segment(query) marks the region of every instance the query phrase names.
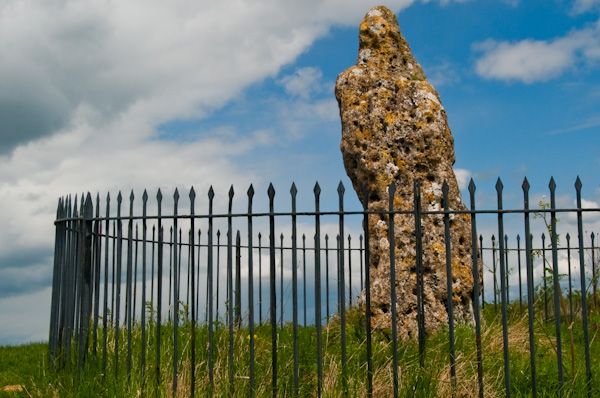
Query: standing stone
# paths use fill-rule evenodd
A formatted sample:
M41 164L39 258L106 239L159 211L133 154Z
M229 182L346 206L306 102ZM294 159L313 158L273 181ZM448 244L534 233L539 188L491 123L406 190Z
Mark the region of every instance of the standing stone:
M361 185L366 184L370 193L369 210L384 212L388 210L388 186L395 181L397 187L394 204L396 210L414 210L413 184L415 180L421 182L422 210L431 211L442 210L442 186L445 181L449 184L449 205L452 210L465 210L452 166L455 160L453 140L439 96L414 58L407 43L401 34L394 13L382 6L371 8L360 25L360 42L357 64L338 75L335 94L339 104L342 126L341 149L346 170L361 201L366 200L362 196ZM425 328L429 332L448 323L445 260L444 226L442 215L424 215L422 219L423 233L423 253ZM402 339L417 335L416 260L414 227L415 222L413 214L395 215L395 250L398 333ZM390 328L390 267L388 233L388 216L372 214L369 218L372 319L374 328ZM453 289L452 295L455 319L472 322L472 291L470 219L468 215L453 215L451 221Z

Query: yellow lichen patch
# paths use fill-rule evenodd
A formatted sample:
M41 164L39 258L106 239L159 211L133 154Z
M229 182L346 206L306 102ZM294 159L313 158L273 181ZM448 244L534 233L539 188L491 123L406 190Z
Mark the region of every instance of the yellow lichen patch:
M385 121L387 125L393 125L395 121L394 113L388 112L385 117Z
M405 77L401 77L401 78L394 81L396 91L404 91L408 81Z
M358 129L354 131L354 134L357 139L362 141L370 139L372 135L371 131L367 130L364 130Z
M394 207L396 210L400 210L404 209L405 205L405 200L402 196L396 195L394 198Z
M422 193L422 197L426 203L431 203L436 201L436 197L434 193L431 191L424 191L426 192Z
M445 253L445 247L444 243L438 241L431 243L431 247L435 254L441 255Z
M376 175L376 177L377 185L381 187L387 187L394 181L393 177L385 173L384 173Z
M427 125L427 123L423 121L419 120L413 123L415 124L413 125L415 130L420 130L426 127Z
M365 20L364 20L360 23L359 27L360 31L367 31L369 27L369 23Z
M452 272L454 280L460 280L462 284L470 285L473 283L473 279L472 275L471 268L462 264L458 259L453 259L452 264Z
M405 169L406 167L406 161L403 159L399 157L398 156L395 160L395 165L401 170Z

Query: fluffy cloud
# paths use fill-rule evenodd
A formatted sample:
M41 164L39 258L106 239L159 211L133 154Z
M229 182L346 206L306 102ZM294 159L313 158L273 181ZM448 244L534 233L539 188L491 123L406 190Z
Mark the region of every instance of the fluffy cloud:
M449 86L460 82L460 76L454 65L447 61L444 61L439 64L431 66L425 66L425 70L428 78L431 83L436 87Z
M293 74L286 76L279 80L279 84L281 84L289 95L296 96L305 99L309 97L312 93L320 91L322 84L321 80L322 78L322 73L318 68L312 67L305 67L296 70Z
M588 12L593 10L600 9L600 0L576 0L573 6L573 11L576 15L577 14Z
M468 186L472 174L470 170L459 168L454 169L459 189L463 190L464 189Z
M573 31L562 37L547 41L526 39L518 42L505 42L489 40L477 44L473 47L481 54L475 65L476 71L482 78L530 83L552 79L580 64L597 62L600 58L600 20L591 26L583 29Z

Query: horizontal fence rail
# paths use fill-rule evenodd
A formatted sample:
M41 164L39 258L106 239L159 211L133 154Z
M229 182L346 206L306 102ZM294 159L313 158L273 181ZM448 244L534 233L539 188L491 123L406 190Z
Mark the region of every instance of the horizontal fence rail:
M528 179L523 180L521 209L503 209L503 182L496 182L496 209L477 209L474 182L469 185L468 211L448 208L448 185L443 186L439 210L423 210L419 182L414 184L414 206L410 209L394 208L395 185L389 186L389 209L374 212L366 202L361 210L346 210L344 184L337 186L337 209L321 211L321 188L317 183L312 193L312 211L298 211L296 184L281 199L271 184L263 198L268 209L256 212L253 186L239 199L246 211L234 210L236 194L232 186L225 201L217 201L212 186L202 201L202 212L193 187L184 201L177 190L167 200L159 189L152 200L146 190L139 199L131 192L129 197L67 196L58 199L48 352L57 368L94 366L104 378L123 379L133 390L170 391L173 395L284 396L399 396L401 391L434 388L440 394L464 396L561 394L594 396L600 392L594 371L599 349L593 338L600 325L597 290L600 252L594 231L600 210L582 206L582 181L575 181L575 208L557 208L555 180L548 185L549 199L530 206ZM446 280L438 282L449 292L456 281L452 263L452 224L460 214L468 216L471 237L469 254L473 281L473 322L465 325L455 322L452 293L447 293L448 323L439 333L426 330L427 309L423 304L423 220L437 216L444 224L443 252ZM415 342L402 340L397 333L397 302L405 298L397 291L395 235L398 214L414 217L417 328ZM372 323L372 279L369 216L387 220L389 252L391 329L377 329ZM425 376L435 362L441 346L447 353L445 367L433 378ZM289 204L291 211L276 211L276 201ZM215 212L225 205L227 212Z

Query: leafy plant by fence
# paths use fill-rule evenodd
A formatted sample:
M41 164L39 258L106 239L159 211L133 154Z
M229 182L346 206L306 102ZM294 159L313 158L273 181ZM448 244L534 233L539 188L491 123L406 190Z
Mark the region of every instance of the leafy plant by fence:
M246 192L247 211L234 212L234 187L229 190L226 213L215 212L215 191L208 190L206 212L197 212L195 189L189 190L189 212L181 213L179 192L175 189L169 214L165 213L160 189L153 202L145 190L139 202L131 191L128 214L122 214L123 198L120 192L113 208L109 194L102 205L98 195L94 204L91 195L60 198L58 205L49 340L50 356L58 368L95 365L104 378L126 377L127 383L137 383L141 389L156 389L168 381L173 394L193 395L200 390L216 395L373 395L382 389L373 379L392 376L394 382L387 391L395 397L411 377L402 361L415 357L413 389L424 383L428 362L427 346L441 339L419 327L417 343L398 341L392 316L392 331L371 328L368 216L405 214L414 215L417 248L423 244L422 218L439 216L445 225L446 286L452 287L450 226L456 214L467 214L471 223L472 278L483 283L474 285L474 325L453 325L452 294L447 295L448 327L441 342L448 351L448 392L458 392L468 359L477 388L468 393L481 397L500 387L487 379L486 372L490 328L500 324L502 385L505 394L524 392L511 383L511 328L525 330L529 371L526 377L530 394L536 395L540 387L537 379L554 377L552 392L583 391L589 395L599 390L594 382L590 322L597 308L597 261L599 257L594 234L585 229L584 219L597 214L600 209L582 208L581 180L575 182L576 207L557 209L555 180L549 182L550 202L532 210L527 179L522 183L523 207L504 210L502 181L496 182L497 208L490 210L477 209L473 180L469 185L469 211L448 209L446 184L441 210L422 210L419 182L414 183L414 209L394 209L394 185L390 186L389 212L374 212L364 202L362 210L350 211L344 208L345 188L341 182L337 189L338 209L321 211L321 188L317 183L313 189L314 210L297 211L297 186L290 187L290 211L275 211L275 187L268 186L268 211L254 212L254 187ZM536 333L544 333L554 351L555 372L538 365ZM483 216L494 219L484 225L494 233L488 238L478 233ZM390 272L390 303L397 302L394 273ZM557 220L558 213L572 218L573 232ZM416 250L416 271L421 273L422 251ZM569 361L565 366L563 345L567 336ZM567 274L560 273L560 259L567 261ZM564 246L558 233L560 225L566 232ZM577 373L575 362L585 368L584 375ZM417 305L419 319L425 316L423 306ZM508 240L513 231L517 235L511 248ZM390 242L392 264L394 259L394 243ZM541 229L534 226L536 220L544 222ZM395 223L389 223L391 241ZM416 295L422 301L422 284ZM533 238L540 232L541 244ZM480 276L481 259L485 265Z

